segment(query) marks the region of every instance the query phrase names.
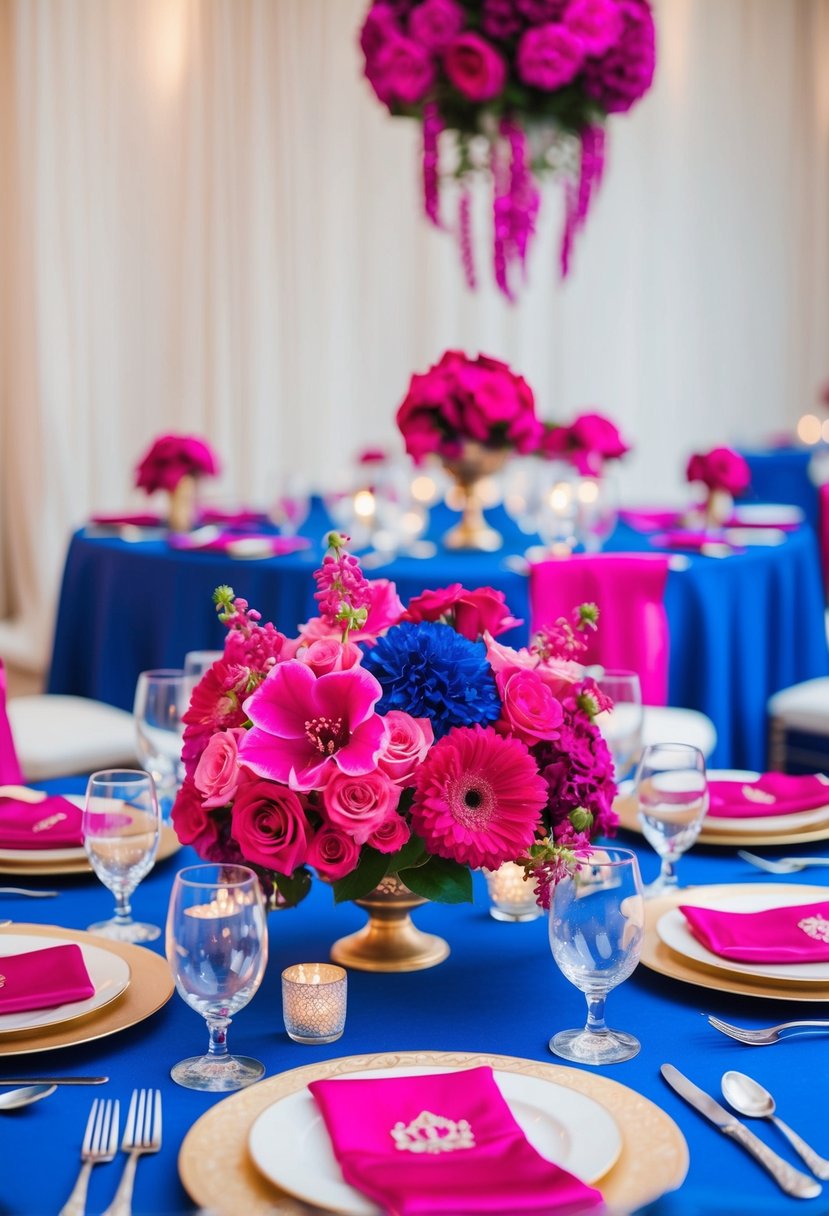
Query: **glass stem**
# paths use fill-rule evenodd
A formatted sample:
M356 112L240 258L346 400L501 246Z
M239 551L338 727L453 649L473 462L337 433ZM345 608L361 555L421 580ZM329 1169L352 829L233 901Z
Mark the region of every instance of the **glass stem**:
M115 892L116 903L115 916L114 918L117 925L124 926L132 924L131 907L128 894L124 892Z
M227 1044L227 1030L231 1023L231 1018L206 1018L209 1035L208 1057L215 1059L223 1057L230 1059Z
M596 1034L603 1034L607 1032L605 1016L606 993L586 993L588 1014L585 1028L588 1032Z
M668 887L678 887L678 881L676 869L678 858L679 857L669 855L662 857L660 875L659 880L661 886Z

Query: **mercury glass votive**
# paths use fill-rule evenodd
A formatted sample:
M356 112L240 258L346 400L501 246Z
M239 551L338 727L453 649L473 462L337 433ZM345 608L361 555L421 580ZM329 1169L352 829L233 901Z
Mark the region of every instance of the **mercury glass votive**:
M509 922L522 922L535 920L542 915L542 910L537 903L532 883L527 881L522 867L513 862L506 862L496 871L485 870L486 879L491 902L490 915L497 920Z
M323 963L301 963L287 967L282 974L282 991L283 1015L286 1031L292 1040L305 1044L326 1044L337 1040L343 1033L346 1015L347 985L347 972L339 966Z

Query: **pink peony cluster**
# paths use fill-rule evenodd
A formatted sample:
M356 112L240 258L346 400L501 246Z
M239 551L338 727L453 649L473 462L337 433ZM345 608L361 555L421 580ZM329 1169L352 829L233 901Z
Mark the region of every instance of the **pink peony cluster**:
M745 492L750 486L751 476L747 462L739 453L727 447L717 447L706 453L692 455L687 464L686 477L689 482L702 482L710 492L721 491L736 497Z
M296 904L308 891L313 873L333 885L338 898L358 898L389 874L398 874L411 890L433 899L471 897L470 870L521 858L536 875L540 897L545 899L552 870L565 854L587 846L594 835L614 830L612 760L592 718L605 704L572 655L572 627L548 633L542 646L513 649L495 638L518 623L492 587L470 591L457 584L414 597L406 610L386 584L374 600L373 633L361 621L362 644L352 641L349 625L375 591L345 552L345 538L332 534L330 560L316 572L322 613L314 630L289 640L223 586L213 596L228 634L224 651L195 688L185 718L183 757L186 775L172 812L178 837L208 860L243 861L258 870L264 887L282 904ZM350 571L337 601L331 600L331 565ZM594 614L583 610L574 617L577 629ZM431 649L428 665L419 658L424 645ZM400 701L420 707L409 713Z
M407 452L417 463L433 452L446 460L461 457L464 443L470 441L492 448L510 448L526 454L537 449L543 432L542 424L536 416L533 393L526 381L503 363L482 354L472 360L459 351L447 351L438 362L425 373L412 375L407 395L397 412L397 425L404 439Z
M188 475L196 477L217 475L220 471L217 457L207 442L197 437L169 434L156 438L136 469L136 486L149 494L158 490L173 491L183 476Z
M549 167L542 156L530 156L525 131L530 127L576 134L581 140L580 181L567 189L567 216L562 246L562 266L565 274L573 237L585 219L591 195L600 178L603 161L602 140L596 133L607 114L626 111L651 87L655 63L653 15L648 0L454 0L372 0L359 39L365 59L365 74L377 97L393 114L420 117L424 127L424 202L427 215L439 224L439 137L444 130L453 132L460 147L455 173L462 181L459 216L461 246L468 279L474 282L466 176L475 162L469 147L472 137L483 135L490 140L489 168L493 179L494 267L499 288L512 298L510 267L523 268L539 205L536 175Z
M600 476L606 460L622 458L630 449L622 438L618 429L612 421L598 413L592 412L580 415L569 426L550 426L546 428L541 443L541 451L550 458L562 457L568 460L582 476Z

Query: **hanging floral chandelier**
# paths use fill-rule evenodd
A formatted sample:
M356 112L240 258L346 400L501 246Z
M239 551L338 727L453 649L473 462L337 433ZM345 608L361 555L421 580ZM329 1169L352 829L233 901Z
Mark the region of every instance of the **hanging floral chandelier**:
M458 182L456 230L467 284L474 288L477 282L471 219L471 183L476 174L489 173L492 182L493 268L498 289L512 301L523 277L540 207L540 179L555 173L564 179L565 219L560 249L561 273L568 274L574 238L584 223L604 166L606 116L629 110L651 85L655 61L654 23L649 0L373 0L360 33L366 75L376 94L392 115L419 118L423 128L423 189L425 213L438 228L448 227L441 214L441 180L451 177Z

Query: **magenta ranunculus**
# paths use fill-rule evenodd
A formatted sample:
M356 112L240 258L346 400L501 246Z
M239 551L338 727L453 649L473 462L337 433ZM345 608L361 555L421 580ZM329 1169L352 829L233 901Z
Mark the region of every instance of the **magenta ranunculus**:
M434 741L434 734L431 722L426 718L415 718L403 711L391 710L384 715L387 732L386 740L378 761L378 767L396 784L404 787L414 784L417 768L422 763Z
M188 475L196 477L218 475L219 463L215 454L206 441L194 436L167 434L156 439L137 467L135 485L150 494L158 490L173 491L183 476Z
M295 657L312 669L318 677L334 671L348 670L360 663L362 659L362 650L353 642L342 643L334 638L321 638L299 647Z
M457 34L463 29L466 18L463 8L454 0L424 0L409 15L408 30L410 37L431 51L438 53L443 51Z
M323 803L328 820L362 845L385 818L396 809L400 796L400 790L383 771L376 770L361 776L350 776L340 772L333 775L323 789Z
M325 824L315 834L307 846L305 862L314 868L322 879L333 883L355 870L359 860L360 847L353 838L333 825Z
M367 843L381 853L388 854L396 852L406 844L411 836L411 831L405 819L395 812L384 820L369 837Z
M623 27L622 15L616 0L570 0L565 11L563 20L566 27L582 41L586 54L591 56L602 55L612 47L620 37Z
M587 94L594 99L609 113L626 111L651 87L655 65L655 32L652 12L648 0L616 0L624 23L620 36L603 56L588 58L585 66L584 83Z
M749 488L751 477L749 466L741 455L729 447L718 447L705 454L695 454L689 460L686 472L687 480L703 482L710 491L722 491L735 496L743 493Z
M518 668L501 670L496 676L496 681L503 704L501 718L498 725L530 746L544 740L557 739L563 718L563 709L538 671Z
M223 806L231 800L236 792L240 780L238 749L239 742L247 733L241 726L212 735L200 757L194 772L194 784L203 796L204 806L208 808Z
M485 39L474 33L464 33L453 39L444 52L444 69L452 85L468 99L475 102L491 100L502 92L506 80L507 70L505 61L495 48Z
M550 23L528 29L522 36L518 46L516 64L519 76L527 84L548 92L554 91L571 82L579 73L585 61L585 46L580 37L561 23Z
M247 861L288 876L304 861L308 830L308 826L302 804L297 794L285 786L268 780L255 780L241 786L234 802L231 833Z
M240 759L256 773L299 790L319 788L338 770L352 776L359 776L374 770L386 735L383 720L374 710L383 692L378 681L361 666L317 677L309 667L297 660L290 660L276 666L245 704L245 710L253 724L240 748Z
M473 642L487 633L494 637L523 623L518 619L513 617L506 606L504 593L487 586L471 591L456 583L446 588L426 591L410 600L405 619L417 622L447 619L459 633Z
M389 106L396 104L415 105L423 99L432 87L435 77L435 68L429 52L417 42L402 36L394 36L384 43L366 65L366 74L379 99Z

